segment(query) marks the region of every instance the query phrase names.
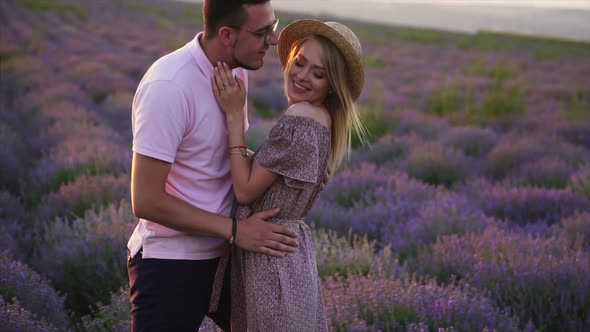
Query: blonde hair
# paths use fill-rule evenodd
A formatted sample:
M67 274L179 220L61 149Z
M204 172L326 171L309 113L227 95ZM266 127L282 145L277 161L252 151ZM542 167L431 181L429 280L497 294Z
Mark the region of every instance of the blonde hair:
M287 76L294 59L297 54L306 40L313 38L319 41L322 49L323 62L331 88L333 92L328 94L324 102L324 105L328 111L331 117L331 152L328 164L330 170L334 172L344 158L350 154L353 130L357 135L363 144L367 143L367 131L361 121L360 116L352 96L351 87L348 83L347 66L344 57L338 48L328 39L321 36L314 35L297 41L292 45L284 72L284 80L286 85L288 81Z

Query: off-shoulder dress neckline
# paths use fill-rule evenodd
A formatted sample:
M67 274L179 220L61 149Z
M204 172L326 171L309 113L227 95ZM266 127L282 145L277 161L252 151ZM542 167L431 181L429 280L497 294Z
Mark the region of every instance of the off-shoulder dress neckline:
M287 118L300 119L303 121L308 121L317 125L321 127L327 131L330 131L331 129L322 123L318 120L310 117L305 116L293 115L287 114L283 114L282 113L281 118Z

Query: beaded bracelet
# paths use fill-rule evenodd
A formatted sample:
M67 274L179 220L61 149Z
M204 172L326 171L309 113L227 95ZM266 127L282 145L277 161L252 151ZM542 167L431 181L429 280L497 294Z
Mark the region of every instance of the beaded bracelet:
M247 158L249 156L247 151L242 151L236 152L238 151L233 151L229 153L231 154L229 155L241 155L243 157Z

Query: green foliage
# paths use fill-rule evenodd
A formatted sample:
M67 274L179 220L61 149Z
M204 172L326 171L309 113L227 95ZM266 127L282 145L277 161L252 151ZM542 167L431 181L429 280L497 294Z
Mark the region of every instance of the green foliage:
M570 94L566 94L560 98L561 102L561 107L559 111L559 114L566 119L571 120L590 120L590 94L586 94L581 91L577 91Z
M380 68L385 67L385 63L380 58L373 56L368 56L363 59L365 69L374 68Z
M261 97L255 96L250 96L248 98L253 107L254 108L257 115L264 119L270 119L276 116L279 113L275 110L274 110L267 100Z
M59 1L41 0L25 0L16 3L28 9L46 11L51 11L56 13L61 16L73 16L79 19L87 19L87 14L85 10L82 6L73 4L60 3Z
M477 105L474 99L470 97L464 101L463 107L466 111L463 122L474 124L480 124L488 120L514 114L523 114L526 110L526 102L523 95L522 87L515 83L508 85L507 81L516 79L518 75L515 69L506 59L502 59L494 65L491 69L487 69L482 59L464 68L464 72L469 75L485 76L489 78L492 82L491 86L480 105ZM437 97L448 103L453 101L452 97L458 98L453 95L451 90L445 95ZM447 107L454 105L444 105Z
M156 27L160 29L167 30L179 25L187 25L192 27L199 26L203 25L201 6L197 6L191 2L189 3L179 2L172 6L163 6L159 3L144 2L140 0L116 0L117 4L122 10L126 10L134 12L145 13L153 15Z
M97 91L99 92L95 92L92 97L95 104L100 105L106 98L109 94L108 92L104 91Z
M94 176L85 175L77 177L73 182L62 184L58 191L52 192L44 196L41 203L37 208L35 212L37 216L47 221L52 220L58 216L80 216L89 210L97 210L113 201L117 201L121 199L128 199L129 193L129 180L127 175L124 175L116 177L111 175L98 175Z
M393 40L398 40L453 47L458 47L464 49L477 49L486 51L493 50L522 51L534 54L538 59L553 58L575 57L586 58L590 57L590 42L584 41L577 41L554 38L530 36L512 33L493 32L483 30L473 34L435 30L434 29L398 27L375 25L370 28L361 29L362 25L353 26L353 31L360 31L359 38L368 40L387 45L391 45Z
M158 5L148 4L139 1L117 0L118 4L124 8L129 9L133 11L137 11L150 13L160 15L165 15L167 12L167 7Z
M368 103L359 105L359 112L361 121L367 130L368 135L367 139L369 143L375 142L381 137L396 127L396 119L383 113L383 104L378 101L372 101ZM356 133L353 133L352 138L352 147L355 148L360 147L362 143L359 137Z
M129 287L123 288L118 292L112 293L109 304L98 303L95 310L90 314L82 318L81 324L83 327L82 331L91 332L120 331L126 331L130 330L131 316L131 305L129 301Z
M502 59L494 65L491 70L487 71L487 76L491 79L496 82L504 81L509 79L513 79L517 77L517 73L511 64L506 59Z
M186 22L187 24L196 25L201 25L203 24L202 13L199 7L192 4L188 4L183 10L183 19L187 21Z
M74 181L79 177L84 176L110 175L109 174L117 175L117 172L112 172L116 169L109 165L87 164L75 164L68 168L59 168L42 184L35 187L29 187L30 190L25 197L25 206L30 209L37 207L41 202L43 197L49 193L57 191L63 185L65 185Z
M470 38L472 47L484 50L502 50L525 51L532 52L537 55L541 55L546 58L554 58L574 56L577 57L585 57L590 56L590 42L568 40L556 38L529 36L515 33L495 32L482 30Z
M254 123L250 123L250 127L246 133L246 144L252 151L256 151L262 144L267 137L272 127L273 123L269 120L270 121L258 121Z
M466 171L461 164L464 158L461 153L451 149L445 148L437 143L430 143L416 148L409 154L407 162L408 162L407 171L409 175L431 185L442 185L450 187L457 182L462 180L467 177Z
M430 96L426 101L425 110L426 113L440 116L444 116L448 114L454 113L460 110L463 103L462 97L459 95L457 87L455 84L451 84L446 87Z
M574 173L570 178L568 186L572 191L589 199L590 199L590 166L584 166Z
M523 91L524 87L517 83L508 84L507 81L517 79L517 73L513 66L505 59L498 61L490 70L486 70L481 60L470 67L465 68L470 73L487 76L492 82L492 83L479 108L472 102L467 109L467 116L468 122L475 123L482 123L488 120L514 115L520 115L526 113L526 102Z
M333 230L327 230L321 229L313 232L313 241L316 248L318 270L320 277L324 280L331 276L338 275L346 276L349 275L366 275L373 271L380 270L386 267L390 268L397 265L392 256L390 246L383 248L378 254L375 241L369 241L367 235L361 236L355 235L350 230L346 237L340 236Z
M505 58L504 58L499 61L495 63L493 67L490 69L487 68L485 62L481 59L468 65L463 68L463 72L468 75L475 76L485 76L489 78L493 81L503 81L516 78L517 74L516 70L512 64Z
M452 127L441 139L441 143L447 146L450 146L458 151L460 151L467 156L476 158L480 158L488 154L493 147L497 144L499 137L493 130L474 126L464 126L462 127Z
M487 75L487 71L486 66L483 60L480 58L475 62L468 65L463 68L463 72L468 75L486 76Z
M473 107L468 109L467 116L468 122L481 124L493 119L504 118L508 116L521 115L526 113L526 102L523 95L522 87L517 84L509 86L506 85L503 80L495 80L483 100L480 107Z

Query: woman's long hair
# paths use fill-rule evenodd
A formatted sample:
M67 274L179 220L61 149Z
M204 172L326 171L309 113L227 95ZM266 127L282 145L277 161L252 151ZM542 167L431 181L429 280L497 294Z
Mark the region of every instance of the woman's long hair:
M294 57L297 55L303 44L309 38L314 38L321 43L323 57L322 62L325 67L330 85L332 90L325 99L324 104L331 116L331 153L328 165L331 172L335 171L345 157L349 155L351 148L351 143L353 131L357 134L360 140L363 144L367 142L367 133L366 129L362 123L348 83L347 67L344 57L338 48L329 40L321 36L313 36L296 41L292 46L284 72L284 80L286 85L288 80L287 76Z

